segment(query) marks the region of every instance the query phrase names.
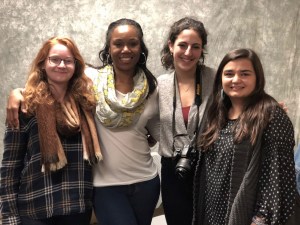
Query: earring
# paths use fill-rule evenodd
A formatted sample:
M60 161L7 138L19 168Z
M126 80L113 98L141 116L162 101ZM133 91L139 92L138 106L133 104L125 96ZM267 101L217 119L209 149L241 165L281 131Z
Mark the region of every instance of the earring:
M198 61L199 63L199 65L204 65L204 58L201 56Z
M226 96L226 94L224 92L223 87L221 90L221 94L220 94L222 102L223 100L224 102L224 100Z
M144 52L142 52L141 55L143 55L144 59L143 63L142 61L141 63L139 59L139 64L144 65L146 63L147 59L147 58ZM141 56L140 57L141 59Z
M111 57L109 53L107 53L106 56L107 56L106 59L106 64L109 65L111 64L112 66L112 61Z

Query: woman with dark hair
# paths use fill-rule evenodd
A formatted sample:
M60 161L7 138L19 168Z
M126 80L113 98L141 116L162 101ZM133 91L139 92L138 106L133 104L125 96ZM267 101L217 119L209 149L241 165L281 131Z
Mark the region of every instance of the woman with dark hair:
M256 53L250 49L236 49L225 55L218 68L213 87L213 99L208 111L206 127L198 139L202 152L199 158L198 165L195 176L194 191L195 203L193 224L239 225L244 224L260 225L267 224L285 224L294 212L296 193L295 170L293 158L294 132L292 124L285 112L271 96L264 92L265 79L262 65Z
M193 203L192 192L194 168L189 168L191 160L187 162L184 149L189 146L195 149L195 144L194 140L203 127L203 122L202 118L205 116L213 81L213 70L204 65L204 53L207 42L207 34L205 29L203 23L190 17L185 17L175 22L171 27L167 38L161 53L162 57L161 60L165 69L173 71L169 74L158 76L160 118L161 126L160 135L159 152L162 157L161 162L162 165L161 176L162 201L166 219L168 225L190 225L192 221ZM177 154L176 158L173 154Z
M147 63L148 53L148 48L147 48L143 39L143 32L141 27L140 24L133 20L129 19L122 19L115 21L110 24L107 30L105 42L105 44L103 48L99 53L99 57L103 64L103 67L108 65L112 65L115 61L110 53L111 48L110 43L112 35L113 32L116 27L123 26L131 26L135 28L136 36L135 38L137 38L139 42L140 46L139 45L140 51L140 55L137 55L138 58L137 65L135 68L136 70L141 69L143 70L147 78L147 80L149 87L149 96L153 93L156 88L156 79L153 75L148 69L146 63ZM129 44L132 45L137 45L135 44L137 43L133 42ZM118 40L121 41L123 40ZM137 72L139 71L134 71Z
M128 19L120 19L110 24L107 31L105 44L99 55L104 65L98 70L87 68L86 73L93 81L98 101L96 109L96 122L101 143L101 147L103 154L103 161L94 167L94 209L99 223L105 225L122 225L126 224L139 225L150 225L155 207L160 193L160 182L157 169L153 161L147 139L148 131L157 141L159 137L159 120L157 98L156 79L146 67L148 51L143 39L143 33L141 27L136 21Z
M58 225L73 224L89 225L92 212L92 197L93 193L92 176L92 165L102 158L93 113L96 103L94 93L89 80L84 73L85 64L74 42L67 37L52 37L44 43L34 60L23 92L24 104L27 109L26 113L20 112L19 117L19 130L7 127L4 138L4 150L1 171L1 186L0 190L2 225L47 225L54 224Z

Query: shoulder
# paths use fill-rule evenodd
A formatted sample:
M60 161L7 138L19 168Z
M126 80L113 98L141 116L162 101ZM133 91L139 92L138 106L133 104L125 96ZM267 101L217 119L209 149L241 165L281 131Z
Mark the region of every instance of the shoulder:
M164 81L168 80L172 80L174 76L174 72L171 73L163 74L159 76L158 75L157 81L158 79L158 83L164 82Z
M214 77L216 73L216 70L213 68L209 67L205 65L202 66L202 71L203 71L205 75L209 76L213 76Z
M16 129L8 127L9 126L6 127L4 139L6 143L14 143L15 141L19 141L25 137L30 133L33 134L37 134L38 132L38 126L37 121L35 116L30 116L20 111L19 114L19 129ZM17 134L18 139L14 138L16 137Z
M37 121L35 116L26 114L20 111L19 116L20 126L23 127L31 126L33 124L37 123Z
M284 122L290 124L291 124L291 122L286 112L278 105L277 105L272 108L271 113L270 121L274 123L279 122Z
M203 65L201 69L202 85L203 96L210 96L212 92L213 86L215 75L215 70L212 68L208 67L204 65Z
M158 97L158 87L156 87L153 92L153 93L150 94L152 95L149 95L148 100L153 99L157 99Z
M159 90L159 93L166 92L168 92L170 88L171 87L173 86L174 74L174 72L170 73L161 75L157 78Z
M270 136L274 139L282 140L283 139L290 139L294 140L294 129L292 123L290 119L284 110L279 106L275 106L275 107L271 109L271 115L269 123L268 123L266 128L265 133Z
M202 68L202 70L201 70L204 81L206 80L210 82L213 82L215 77L216 71L216 70L210 67L203 65Z

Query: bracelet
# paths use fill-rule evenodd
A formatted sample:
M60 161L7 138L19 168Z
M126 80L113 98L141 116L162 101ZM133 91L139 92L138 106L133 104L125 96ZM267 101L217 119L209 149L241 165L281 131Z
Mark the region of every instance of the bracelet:
M255 215L252 219L252 222L256 224L257 225L265 225L264 220L263 218L256 216Z

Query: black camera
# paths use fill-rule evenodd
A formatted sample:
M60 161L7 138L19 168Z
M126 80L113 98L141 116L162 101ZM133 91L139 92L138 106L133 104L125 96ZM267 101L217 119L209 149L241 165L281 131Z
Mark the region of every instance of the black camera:
M173 159L177 162L175 168L175 173L179 179L185 179L191 175L192 174L196 164L197 158L197 153L193 145L183 145L185 146L181 149L178 148L174 150L173 155Z

